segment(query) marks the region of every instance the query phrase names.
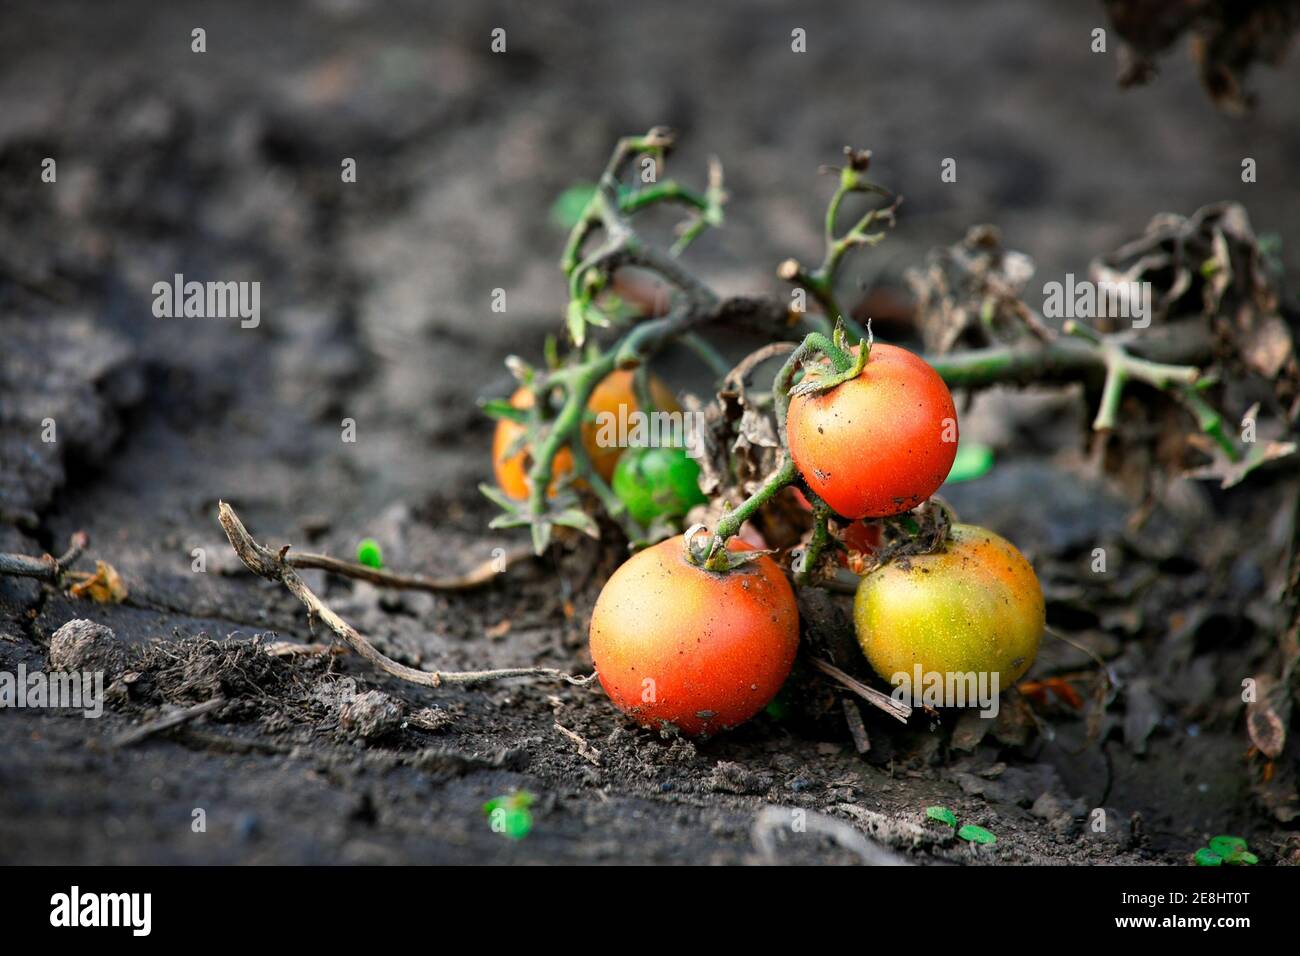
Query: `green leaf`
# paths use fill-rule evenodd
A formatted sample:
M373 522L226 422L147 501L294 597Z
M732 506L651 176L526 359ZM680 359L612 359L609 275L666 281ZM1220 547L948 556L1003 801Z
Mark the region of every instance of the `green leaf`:
M487 801L483 806L483 810L494 830L513 840L520 840L527 836L533 825L533 819L529 809L535 801L535 796L527 791L518 791L511 794L500 796Z
M481 403L480 408L485 414L495 419L507 419L522 424L527 424L530 414L528 410L515 407L507 399L490 399Z
M946 484L951 484L976 479L989 472L993 467L995 458L993 450L989 446L975 442L960 442L952 467L946 480Z
M595 521L583 511L576 509L566 509L556 514L551 517L552 523L574 528L594 538L599 538L599 528Z
M931 806L926 808L927 818L941 822L951 827L955 830L958 822L956 816L949 808L941 806Z
M1235 855L1247 851L1248 847L1247 841L1240 837L1229 835L1219 835L1214 837L1209 841L1208 848L1212 852L1226 860Z
M1243 851L1234 855L1230 858L1225 859L1225 862L1231 865L1254 865L1258 863L1258 857L1254 854L1248 851Z
M990 845L997 842L997 836L990 831L980 826L967 824L961 827L956 833L959 838L978 845Z
M1208 848L1202 847L1195 852L1194 859L1195 864L1199 866L1221 866L1223 861L1221 857Z
M575 345L581 347L585 340L586 320L586 305L579 300L575 299L570 301L566 313L566 323L569 334Z
M551 524L545 520L538 520L531 523L532 541L535 555L542 555L550 544L551 536Z
M558 226L568 231L578 224L597 189L597 185L593 183L579 183L566 188L554 201L550 210L550 219Z
M494 486L484 483L480 483L478 489L481 493L504 511L514 514L517 510L517 503L512 500L502 491Z
M359 564L378 569L383 567L382 551L380 545L372 538L365 538L358 544L357 549L356 559Z

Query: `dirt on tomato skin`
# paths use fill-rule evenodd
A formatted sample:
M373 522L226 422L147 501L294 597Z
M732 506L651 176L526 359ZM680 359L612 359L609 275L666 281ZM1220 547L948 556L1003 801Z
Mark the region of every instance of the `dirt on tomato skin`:
M1041 4L887 3L871 16L898 31L860 30L861 5L833 2L803 12L817 55L762 67L764 45L788 50L788 25L728 4L391 6L313 3L83 4L73 19L46 3L11 3L0 39L0 169L34 182L0 196L0 395L16 413L0 419L0 551L56 554L79 528L127 582L127 602L101 606L0 577L0 671L45 668L50 637L72 619L101 622L145 668L99 718L33 708L0 713L0 863L856 862L854 854L817 830L781 830L768 858L754 832L768 806L831 816L916 863L1184 863L1210 833L1241 833L1265 864L1286 861L1293 834L1254 798L1237 681L1265 665L1277 627L1269 592L1281 481L1229 502L1200 489L1176 490L1139 535L1126 529L1130 504L1091 477L1072 452L1085 421L1074 396L988 395L961 412L963 434L990 443L1000 458L989 477L944 491L965 519L995 529L1025 551L1043 578L1050 622L1111 662L1132 692L1108 711L1099 737L1059 702L1037 715L1012 693L992 728L946 713L903 726L808 674L800 703L703 742L642 729L613 709L600 689L531 682L431 692L379 677L350 655L260 662L253 640L330 641L289 594L244 572L215 523L216 500L230 500L260 541L351 556L362 537L377 538L390 568L442 574L475 566L517 539L487 530L492 428L475 401L511 392L506 354L536 358L562 315L565 285L554 264L564 237L547 219L555 195L598 172L615 137L666 121L682 132L670 169L688 182L719 154L733 195L726 230L691 249L691 267L742 290L775 292L773 264L820 248L818 167L866 134L843 108L843 89L862 91L876 151L873 174L910 198L882 252L891 276L980 221L994 221L1053 278L1133 235L1151 215L1229 197L1248 202L1260 230L1283 234L1282 263L1295 275L1300 194L1272 176L1248 188L1223 175L1248 150L1264 169L1287 169L1295 137L1284 110L1293 75L1260 74L1261 114L1253 126L1230 125L1206 111L1193 74L1171 63L1155 88L1118 94L1104 59L1070 52L1093 25L1086 9L1043 12ZM467 594L392 593L307 571L308 583L387 653L412 666L460 668L537 664L585 673L589 611L621 553L578 540ZM262 327L153 316L151 284L179 272L196 279L257 278L264 288ZM800 594L805 645L865 679L840 598ZM519 788L537 794L532 832L518 842L492 832L482 804ZM369 737L341 715L340 700L374 691L400 702L406 724ZM121 746L122 735L217 688L232 705L189 725ZM993 847L967 847L924 815L935 804L998 835ZM937 192L925 157L942 155L959 142L963 187ZM1073 647L1045 642L1039 665L1095 677L1095 665ZM660 367L675 388L708 384L684 356L668 354ZM482 40L497 23L509 26L513 55L494 58ZM1113 574L1100 582L1082 573L1093 547L1106 546ZM843 715L845 699L858 710L869 749L860 754ZM33 181L44 156L59 156L58 188ZM209 24L210 53L189 52L194 23ZM58 419L58 443L32 441L46 413ZM1144 110L1160 111L1162 136L1138 135ZM339 160L358 159L358 182L340 186ZM895 35L926 36L925 62ZM754 344L738 334L721 343L736 358ZM508 290L509 312L490 312L493 288ZM826 618L815 644L807 625L818 602ZM357 421L357 443L339 441L343 417ZM1186 142L1202 143L1205 162L1186 163ZM989 116L1008 88L1018 109ZM875 276L866 259L844 286ZM1045 32L1026 46L1022 24Z

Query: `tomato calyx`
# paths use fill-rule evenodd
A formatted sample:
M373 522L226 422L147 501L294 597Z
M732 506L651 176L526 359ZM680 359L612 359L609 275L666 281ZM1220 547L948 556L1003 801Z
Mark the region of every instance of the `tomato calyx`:
M828 373L823 366L807 368L801 381L789 391L790 398L807 395L823 394L846 382L858 377L866 367L874 339L869 318L867 324L867 337L855 346L849 344L846 330L842 318L835 325L829 349L824 346L820 349L836 371Z
M863 576L889 563L897 563L906 569L910 558L943 551L952 539L952 528L957 522L956 516L947 504L933 497L914 511L881 520L883 540L880 546L871 553L850 552L850 558L860 558L850 562L850 568L856 575Z
M709 533L705 524L695 524L683 534L683 547L687 561L702 570L724 574L737 569L760 558L775 554L774 550L750 549L738 551L728 548L725 541ZM696 541L702 533L706 536L703 541Z

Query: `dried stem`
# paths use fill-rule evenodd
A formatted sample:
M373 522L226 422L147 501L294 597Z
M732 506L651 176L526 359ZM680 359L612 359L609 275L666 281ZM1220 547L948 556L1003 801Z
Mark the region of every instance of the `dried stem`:
M423 671L403 665L387 657L368 640L327 606L303 581L286 559L288 545L276 553L255 541L231 507L220 501L218 515L220 523L237 555L249 570L270 581L281 583L307 607L311 618L321 620L358 654L378 669L413 684L435 688L447 685L470 685L514 677L544 677L582 686L591 682L595 676L577 677L552 668L525 667L463 672Z
M431 578L419 575L405 575L339 559L327 555L308 552L296 552L286 555L285 562L297 569L318 569L392 589L421 590L435 593L476 589L490 582L511 566L533 558L531 548L514 548L499 558L492 558L463 574L439 578Z
M64 575L68 570L83 554L89 543L89 536L83 531L78 531L71 536L67 551L58 558L48 554L36 558L20 554L0 553L0 576L8 576L32 578L56 586L61 584Z

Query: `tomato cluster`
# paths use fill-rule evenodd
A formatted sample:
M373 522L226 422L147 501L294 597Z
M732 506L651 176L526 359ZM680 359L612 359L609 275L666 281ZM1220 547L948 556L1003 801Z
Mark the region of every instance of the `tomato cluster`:
M996 674L1001 689L1023 676L1033 660L1044 628L1044 601L1034 570L1015 547L992 532L969 525L953 525L940 548L895 562L881 558L883 521L913 509L931 496L947 478L957 450L957 419L952 397L939 375L922 359L900 348L875 343L857 374L821 390L795 389L785 418L789 453L809 495L793 487L794 498L807 510L831 511L841 565L860 575L853 616L859 643L870 666L886 680L920 666L924 672ZM779 564L735 535L722 550L711 538L707 560L679 535L635 554L612 575L597 600L590 625L590 649L602 686L617 707L644 725L700 736L734 727L761 711L779 691L794 663L800 624L793 590ZM662 517L678 517L705 500L698 487L699 467L679 448L589 449L597 471L608 479L632 518L645 526ZM498 427L495 455L498 482L512 498L526 495L525 451L510 453L509 444L524 426L505 420ZM597 388L590 410L635 410L630 373L616 373ZM667 409L678 407L658 382L654 401ZM566 449L554 462L556 476L573 467ZM595 434L583 428L584 445ZM531 400L521 391L515 403Z

